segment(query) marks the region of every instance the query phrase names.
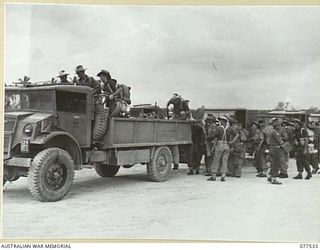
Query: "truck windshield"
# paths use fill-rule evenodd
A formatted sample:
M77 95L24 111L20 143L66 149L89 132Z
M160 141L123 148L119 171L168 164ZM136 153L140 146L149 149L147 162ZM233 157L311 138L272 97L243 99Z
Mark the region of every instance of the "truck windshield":
M6 92L5 95L5 111L33 110L42 111L53 111L53 92L43 91L27 91L18 93Z

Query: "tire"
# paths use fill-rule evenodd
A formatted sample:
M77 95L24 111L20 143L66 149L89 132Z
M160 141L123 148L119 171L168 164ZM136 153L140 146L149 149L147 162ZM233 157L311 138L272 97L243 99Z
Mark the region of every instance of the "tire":
M113 177L118 173L120 166L114 166L105 164L97 163L95 165L95 169L97 174L102 177Z
M40 152L36 155L29 170L28 177L29 190L34 197L39 200L43 202L51 202L61 200L68 193L72 186L74 178L74 172L75 166L73 161L69 153L59 148L47 148Z
M161 182L165 181L170 177L172 169L172 155L170 150L168 147L164 146L165 147L160 147L156 148L154 152L153 157L149 163L147 165L147 171L149 178L153 181L157 182Z
M92 138L95 141L97 141L101 139L105 134L107 130L107 126L108 110L105 110L101 101L97 101L96 103L96 107L95 118L93 127Z

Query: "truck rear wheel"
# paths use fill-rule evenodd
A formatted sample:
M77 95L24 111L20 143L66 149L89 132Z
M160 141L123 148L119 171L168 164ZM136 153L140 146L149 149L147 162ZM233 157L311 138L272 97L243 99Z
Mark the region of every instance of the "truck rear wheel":
M114 177L117 173L119 170L120 166L114 166L105 164L97 163L95 165L95 169L97 174L102 177Z
M170 177L172 168L172 155L170 150L168 147L164 146L165 147L159 147L155 149L153 156L151 160L152 161L147 164L147 172L149 177L152 181L161 182L165 181Z
M28 177L29 190L34 197L39 200L43 202L49 202L61 200L69 191L73 183L74 177L74 170L75 166L73 161L69 153L59 148L47 148L40 152L36 155L29 170Z

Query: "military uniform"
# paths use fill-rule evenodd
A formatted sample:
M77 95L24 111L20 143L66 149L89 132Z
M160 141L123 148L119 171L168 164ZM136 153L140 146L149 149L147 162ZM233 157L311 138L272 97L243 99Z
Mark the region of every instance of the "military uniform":
M82 86L87 86L93 89L93 93L96 95L100 94L101 92L101 87L99 83L92 77L90 77L84 73L86 69L81 65L78 65L75 70L75 71L79 78L74 78L74 81L75 85Z
M281 137L280 133L280 129L277 129L277 126L281 126L281 124L279 121L275 121L274 124L274 128L270 131L269 140L270 155L271 159L270 170L268 181L269 181L273 184L282 184L276 180L276 178L278 176L279 170L284 167L283 166L286 162L286 154L283 148L282 147L284 143Z
M116 98L114 98L110 99L110 95L112 95L119 89L119 85L118 85L116 80L114 79L110 79L106 82L108 83L103 84L102 89L105 96L105 104L109 109L109 113L112 114L114 110L115 110L117 105L117 101Z
M83 78L79 78L76 82L76 85L81 86L87 86L92 88L94 93L95 94L99 94L101 93L101 89L100 84L92 77L87 76L89 75L84 75L84 77Z
M211 176L211 166L213 159L214 150L214 146L212 142L214 139L215 134L217 127L214 123L216 119L213 115L210 119L207 118L205 124L203 128L205 137L205 150L206 148L205 162L206 170L205 175L207 176Z
M211 167L212 177L207 180L216 180L216 176L219 171L219 169L222 175L221 181L225 181L225 176L228 170L228 162L230 151L230 147L228 141L229 143L233 137L234 139L234 133L232 128L230 127L227 128L223 126L218 126L214 136L216 141L217 141L215 148L213 160ZM224 118L219 118L222 119Z
M236 177L241 177L241 160L242 148L241 148L243 143L240 140L240 131L238 127L231 126L229 129L232 130L232 133L229 132L230 136L229 141L234 140L232 144L231 146L230 144L230 153L228 161L228 171L227 176Z
M264 152L266 147L262 147L262 145L264 141L264 136L263 132L259 129L257 129L256 133L255 133L253 138L254 158L254 165L256 168L258 173L257 177L266 177L266 173L268 168L266 162L265 154Z
M289 153L291 149L291 145L289 141L289 138L288 131L287 127L283 126L280 130L279 133L281 138L283 142L282 148L284 149L285 159L281 165L280 168L280 172L278 176L278 177L283 178L287 178L288 176L287 172L288 170Z
M201 122L196 122L194 123L193 123L191 128L192 130L192 143L193 141L192 148L192 161L188 175L192 175L194 170L195 170L195 174L199 174L200 165L201 161L203 155L205 155L205 147L204 143L205 137L203 129Z
M308 140L308 134L306 129L301 126L301 122L298 120L294 120L294 122L299 123L299 125L295 130L295 142L294 146L296 162L298 174L294 179L302 179L302 173L304 169L306 170L307 174L306 179L310 179L312 176L310 166L310 164L308 160L307 148Z
M314 128L314 147L315 151L316 151L314 156L315 160L315 162L313 168L313 173L316 174L318 172L319 168L320 152L319 144L320 142L320 128L318 123L318 126Z

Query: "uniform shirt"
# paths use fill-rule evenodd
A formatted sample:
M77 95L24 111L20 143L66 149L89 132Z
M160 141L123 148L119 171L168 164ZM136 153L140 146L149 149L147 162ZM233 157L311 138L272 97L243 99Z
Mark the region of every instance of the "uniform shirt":
M219 141L223 139L229 142L235 137L235 132L233 128L229 127L226 129L225 130L222 126L218 126L220 127L217 127L215 134L215 139L216 137ZM224 135L225 132L225 137Z
M315 148L318 149L319 149L320 132L320 128L318 127L317 126L314 130L314 140Z
M263 132L259 129L257 129L253 136L252 141L253 139L253 144L258 145L264 140L264 136Z
M215 135L217 128L218 127L212 124L208 124L206 123L204 127L204 130L207 137L206 138L208 142L211 142L215 137Z
M271 133L274 129L273 126L270 125L268 126L267 127L263 129L264 138L264 142L266 145L270 145L270 141L269 143Z
M308 138L308 134L306 129L304 128L297 128L295 131L295 139L299 146L300 144L301 146L301 141L300 139L304 138Z
M92 77L87 76L89 75L84 75L84 77L83 78L79 78L76 82L76 85L82 86L86 86L90 87L94 89L94 93L96 94L100 94L101 92L101 87L99 83Z
M288 141L288 131L286 127L281 127L280 132L279 132L281 137L283 141Z
M275 129L274 129L270 131L269 142L269 146L279 146L283 145L284 142L281 137L280 132Z
M201 124L197 123L193 124L192 124L191 128L192 134L192 139L193 143L203 144L204 142L205 137L203 129Z
M115 92L120 87L115 79L109 79L108 82L103 85L103 91L106 96L105 95L106 101L106 106L109 107L113 106L114 105L116 101L114 97L111 101L109 98L109 96Z

